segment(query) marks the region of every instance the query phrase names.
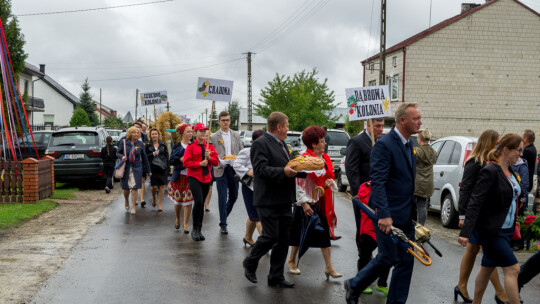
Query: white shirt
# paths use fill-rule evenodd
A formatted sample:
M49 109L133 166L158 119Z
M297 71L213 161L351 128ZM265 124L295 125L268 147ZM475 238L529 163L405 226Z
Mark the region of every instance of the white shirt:
M225 131L221 130L222 140L223 138L223 144L225 148L225 155L231 155L231 134L230 130L227 132L223 132Z
M400 138L402 142L404 145L408 142L404 137L399 131L397 127L394 128L394 129Z
M187 175L187 168L185 168L179 173L182 175L188 176ZM188 145L185 145L185 144L181 142L182 147L185 149L186 149Z

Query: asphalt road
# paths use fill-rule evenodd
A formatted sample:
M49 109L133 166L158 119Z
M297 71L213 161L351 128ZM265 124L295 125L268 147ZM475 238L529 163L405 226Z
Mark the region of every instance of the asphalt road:
M344 303L343 280L355 275L357 255L354 239L354 217L350 203L341 193L336 194L335 207L338 218L337 234L344 237L333 243L332 254L334 266L345 277L327 281L323 273L324 263L319 249L311 248L302 259L300 266L302 273L299 277L285 272L285 277L296 284L295 289L283 289L267 287L265 279L269 268L269 255L262 258L257 273L259 284L251 284L243 276L242 259L250 252L242 243L247 215L241 194L229 218L229 235L221 235L218 227L217 194L214 188L210 213L205 213L203 231L207 241L195 242L181 230L174 230L174 212L172 202L164 197L164 213L158 213L150 206L145 209L138 208L136 216L124 212L123 197L115 201L109 206L105 220L91 229L59 271L51 277L33 299L32 303L281 303ZM427 268L416 261L408 303L461 303L453 301L453 289L456 284L459 270L459 263L464 250L458 246L443 241L434 236L433 242L445 255L441 259L432 252L433 265ZM540 296L540 278L536 277L522 292L524 303L537 303ZM385 303L386 297L376 292L361 297L361 303ZM489 285L483 303L493 303L494 289ZM469 292L473 292L476 267L469 283ZM146 201L150 201L150 190Z

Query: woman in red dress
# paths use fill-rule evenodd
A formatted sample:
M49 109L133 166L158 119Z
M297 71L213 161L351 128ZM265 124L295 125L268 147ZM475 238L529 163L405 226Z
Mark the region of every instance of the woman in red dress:
M322 253L326 266L324 272L328 280L329 276L336 279L343 276L334 269L331 260L331 249L330 238L335 239L334 230L337 222L337 218L334 212L332 187L335 187L334 180L333 166L329 156L323 152L326 145L325 138L326 132L323 128L316 126L310 126L303 131L302 140L308 149L301 155L310 155L324 160L325 166L323 169L308 174L307 178L303 179L297 179L297 202L294 208L293 219L291 227L291 253L288 259L287 263L290 273L295 274L300 274L296 261L297 252L298 254L301 232L302 218L312 216L315 212L320 217L321 225L325 232L317 237L308 237L305 246L321 248ZM314 189L321 186L324 190L324 195L322 195Z

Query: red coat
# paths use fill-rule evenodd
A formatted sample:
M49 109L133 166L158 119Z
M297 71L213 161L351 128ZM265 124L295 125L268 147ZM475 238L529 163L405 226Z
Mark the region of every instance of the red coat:
M203 160L204 155L202 154L202 150L199 143L196 139L193 143L187 146L184 155L183 165L187 170L187 177L194 177L198 180L203 183L210 183L212 179L211 172L213 166L217 166L219 163L218 155L214 148L212 144L208 144L205 140L204 145L205 149L210 150L210 156L208 168L208 174L203 176L203 169L199 165Z
M377 240L374 226L373 222L365 213L361 211L361 216L360 235L365 234L371 236L375 241ZM364 183L360 187L358 194L360 202L366 205L368 205L370 193L371 193L371 186L369 181Z

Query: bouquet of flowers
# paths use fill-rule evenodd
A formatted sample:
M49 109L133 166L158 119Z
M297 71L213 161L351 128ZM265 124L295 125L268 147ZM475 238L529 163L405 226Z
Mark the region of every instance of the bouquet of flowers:
M520 229L521 235L523 240L540 240L540 216L536 216L531 213L526 212L524 216L519 216L517 220L520 224Z

